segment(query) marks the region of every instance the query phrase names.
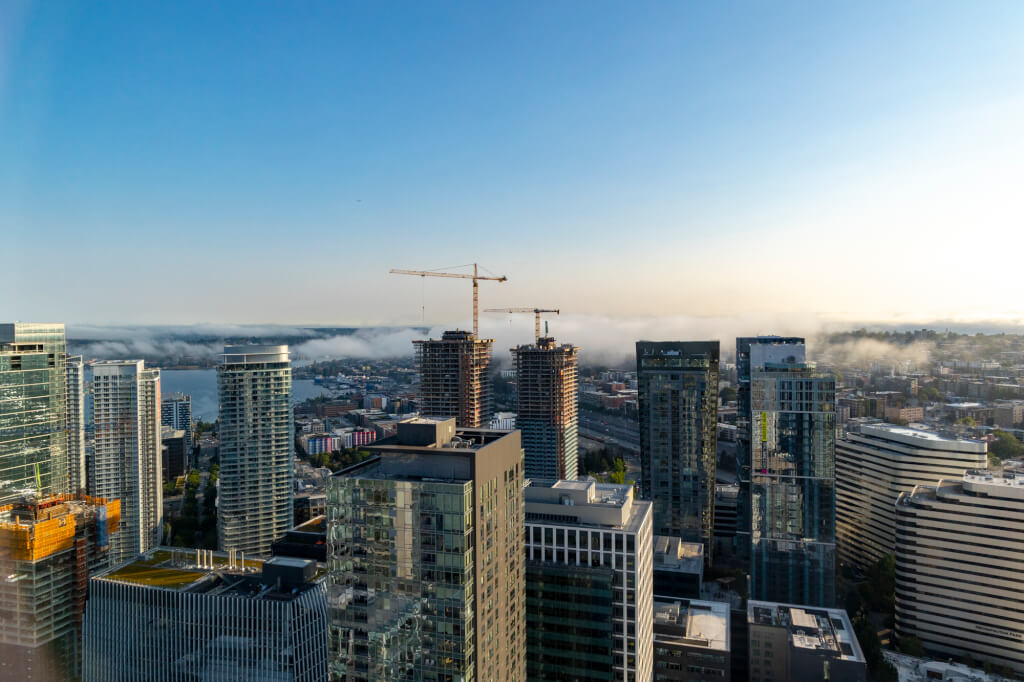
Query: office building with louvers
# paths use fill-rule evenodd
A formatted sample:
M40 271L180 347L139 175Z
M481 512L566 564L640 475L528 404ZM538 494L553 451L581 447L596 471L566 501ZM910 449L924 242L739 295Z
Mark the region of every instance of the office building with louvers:
M414 344L419 378L418 399L419 411L421 415L438 418L455 417L457 426L464 428L484 428L489 422L491 414L490 387L488 373L494 339L478 339L470 331L445 331L440 339L414 340Z
M86 585L89 576L110 566L109 539L117 533L120 514L120 501L77 495L30 496L0 507L0 605L0 679L23 682L61 682L81 679L81 621L87 596Z
M832 375L819 373L813 363L775 360L772 356L780 347L754 345L750 352L751 370L750 393L752 435L751 512L751 595L754 599L832 607L836 597L835 499L835 380Z
M901 492L909 492L917 485L935 485L940 479L959 480L967 470L987 467L987 444L982 441L970 440L907 427L887 424L864 424L836 443L837 538L838 554L841 561L864 570L884 556L895 552L896 518L895 503Z
M12 323L0 325L0 505L12 502L31 492L41 495L69 492L66 421L66 378L65 332L63 324Z
M417 418L399 423L397 435L369 446L375 457L337 472L327 483L330 679L351 682L394 680L524 681L526 677L523 546L523 458L519 433L456 428L454 419L435 420Z
M526 621L527 677L531 680L616 680L650 680L652 665L652 503L634 499L632 485L598 484L592 481L533 481L525 491L526 531Z
M713 549L714 505L716 470L719 345L718 341L700 342L660 342L638 341L636 345L641 456L641 496L653 502L653 527L655 535L679 537L685 541L703 543L705 559L710 562Z
M577 458L578 403L577 393L579 348L568 344L557 345L553 338L539 338L535 344L519 346L511 350L516 370L517 404L516 428L521 430L527 478L573 480L577 478L578 465Z
M1007 666L1019 673L1024 672L1024 593L1021 589L1021 570L1024 565L1024 471L1008 469L1001 472L978 470L966 472L958 479L943 480L932 486L919 486L900 495L896 503L895 619L897 639L912 636L922 640L925 650L937 658L971 658L998 667Z
M95 429L94 445L87 460L87 489L91 495L122 501L119 533L111 540L112 562L116 564L135 557L160 543L163 529L162 447L160 417L160 370L146 368L142 360L100 361L93 365L93 409Z
M161 547L150 551L135 560L94 576L89 582L89 595L83 626L83 678L85 682L203 681L207 682L321 682L326 679L327 620L323 570L312 560L280 557L264 561L247 558L244 553Z
M294 484L294 424L291 403L292 376L288 345L251 346L227 346L217 371L219 402L219 446L220 466L218 500L218 542L222 550L238 550L253 555L269 555L272 543L283 536L292 527Z

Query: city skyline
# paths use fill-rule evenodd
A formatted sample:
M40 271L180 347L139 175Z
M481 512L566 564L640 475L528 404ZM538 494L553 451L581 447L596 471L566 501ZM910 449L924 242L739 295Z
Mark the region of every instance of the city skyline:
M343 6L299 13L283 7L220 11L194 4L85 11L56 3L15 3L0 14L0 127L0 224L22 258L0 274L4 317L103 323L242 322L416 324L424 298L436 324L466 316L461 285L384 276L390 267L434 268L476 260L511 279L507 285L482 289L486 302L538 301L586 315L637 316L840 313L851 318L1024 316L1001 272L954 245L966 234L986 251L1013 252L1024 240L1013 219L1020 214L1022 83L1024 7L1014 3L810 7L796 3L768 7L672 5L477 8L451 4L393 13L374 7ZM24 285L30 262L57 257L53 286L80 289L91 301L87 320L73 301ZM340 267L321 267L262 246L282 234L299 257L309 250ZM190 277L179 278L180 259L159 257L168 234L189 247ZM162 303L161 286L176 281L176 299L200 302L203 309ZM144 259L148 276L129 290L120 284ZM52 239L75 241L76 250L54 256L46 247ZM260 306L240 304L231 294L237 288L255 293ZM371 284L374 297L337 296ZM910 255L880 277L878 263ZM799 259L801 271L779 268Z

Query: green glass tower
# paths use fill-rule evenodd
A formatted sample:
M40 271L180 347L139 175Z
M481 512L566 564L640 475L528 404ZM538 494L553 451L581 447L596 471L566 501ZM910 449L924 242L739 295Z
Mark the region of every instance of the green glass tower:
M65 429L66 389L65 366L65 329L63 324L8 323L0 325L0 505L11 503L27 491L49 494L68 492L67 438Z

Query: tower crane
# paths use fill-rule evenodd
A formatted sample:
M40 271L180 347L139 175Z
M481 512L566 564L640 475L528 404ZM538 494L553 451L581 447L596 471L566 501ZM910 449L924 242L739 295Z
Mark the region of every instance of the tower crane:
M482 280L502 282L508 281L506 276L483 276L478 274L478 266L475 262L473 265L473 274L456 273L432 271L424 271L397 269L391 269L389 274L417 275L421 277L439 277L471 279L473 288L473 331L474 337L479 337L478 324L478 281Z
M485 309L486 312L521 313L533 313L535 316L535 342L540 340L540 329L541 313L551 313L560 314L559 309L546 309L522 307L513 307L509 308L497 308Z

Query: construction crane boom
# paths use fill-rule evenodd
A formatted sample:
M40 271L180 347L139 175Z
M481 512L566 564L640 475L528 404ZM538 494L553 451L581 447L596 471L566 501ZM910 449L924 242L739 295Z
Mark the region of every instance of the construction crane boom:
M478 281L483 280L502 282L508 281L506 276L482 276L478 274L478 266L475 262L473 265L473 274L454 273L430 271L407 270L401 269L390 269L390 274L416 275L422 277L441 277L452 278L471 279L473 288L473 331L474 337L479 337L478 322Z
M535 316L535 342L540 340L540 329L541 313L549 313L560 314L559 309L546 309L522 307L513 307L509 308L499 308L485 309L485 312L520 313L533 313Z

